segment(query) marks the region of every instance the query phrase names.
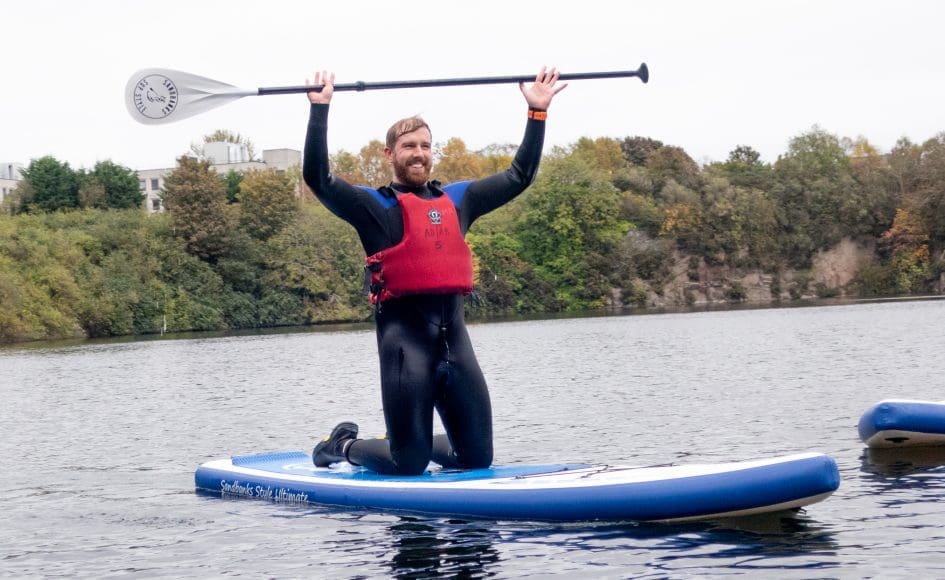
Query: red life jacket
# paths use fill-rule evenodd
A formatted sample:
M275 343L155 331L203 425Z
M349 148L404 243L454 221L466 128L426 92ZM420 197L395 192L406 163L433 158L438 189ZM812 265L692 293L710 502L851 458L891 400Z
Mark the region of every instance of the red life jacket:
M473 288L472 261L471 251L462 234L456 208L448 195L441 195L428 200L412 194L397 194L397 201L403 211L404 235L399 243L366 258L367 266L371 274L371 303L382 302L390 298L414 294L470 294Z

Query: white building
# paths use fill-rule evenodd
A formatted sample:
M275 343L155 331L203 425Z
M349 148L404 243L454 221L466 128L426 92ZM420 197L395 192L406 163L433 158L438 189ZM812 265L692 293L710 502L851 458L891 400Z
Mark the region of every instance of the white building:
M22 164L14 162L0 163L0 204L4 201L5 197L10 194L22 178L22 171L24 167Z
M301 152L293 149L278 149L262 150L262 161L251 161L245 146L231 143L216 142L204 144L204 155L211 162L211 166L219 175L225 175L231 171L244 172L255 170L274 169L278 171L287 171L290 167L301 164ZM161 194L166 176L173 172L175 168L137 170L140 190L146 195L145 204L149 213L164 211Z

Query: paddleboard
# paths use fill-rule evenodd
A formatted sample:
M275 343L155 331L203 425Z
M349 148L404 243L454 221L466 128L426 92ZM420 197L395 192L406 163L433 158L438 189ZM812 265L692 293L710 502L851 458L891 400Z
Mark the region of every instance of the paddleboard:
M804 453L759 460L714 464L636 466L568 464L554 465L509 465L466 471L433 469L420 476L387 476L345 464L324 468L315 467L308 452L291 451L238 456L210 461L199 466L195 473L196 491L225 498L252 498L292 504L311 504L382 511L508 520L563 521L622 520L645 521L680 521L741 516L799 508L823 500L838 488L840 479L835 459L821 453Z
M900 399L889 399L878 402L867 410L861 417L858 424L858 430L861 440L872 448L908 447L945 445L945 402L937 402Z

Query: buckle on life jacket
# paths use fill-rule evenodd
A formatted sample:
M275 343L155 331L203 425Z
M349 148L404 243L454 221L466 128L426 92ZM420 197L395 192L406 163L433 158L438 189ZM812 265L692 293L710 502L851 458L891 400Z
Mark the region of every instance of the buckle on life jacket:
M379 308L380 302L379 298L384 286L384 285L379 275L382 269L382 265L380 261L376 261L365 264L364 289L369 295L372 303L376 303Z

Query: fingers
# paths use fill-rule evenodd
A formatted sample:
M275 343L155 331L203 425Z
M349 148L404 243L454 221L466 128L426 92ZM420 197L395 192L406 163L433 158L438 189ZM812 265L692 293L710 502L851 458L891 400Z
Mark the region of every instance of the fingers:
M335 80L335 76L334 72L329 73L329 72L324 70L322 71L316 71L314 75L314 80L312 85L318 87L326 85L333 85ZM307 79L305 85L308 87L309 83Z
M536 88L539 92L546 93L550 92L552 96L555 95L568 86L567 82L559 86L557 84L560 78L560 72L555 67L549 68L543 66L536 76L535 82L532 86ZM524 93L524 87L520 84Z
M526 87L524 83L519 84L520 89L530 107L543 110L547 109L555 95L568 86L567 83L562 84L558 84L561 74L555 67L542 66L531 85Z
M330 102L333 91L335 77L334 72L330 73L326 70L316 71L311 82L307 79L305 81L305 86L313 89L307 93L309 100L313 103L326 103Z
M543 65L542 67L536 76L535 82L539 84L550 85L554 85L558 80L560 76L560 72L554 66L550 69Z

